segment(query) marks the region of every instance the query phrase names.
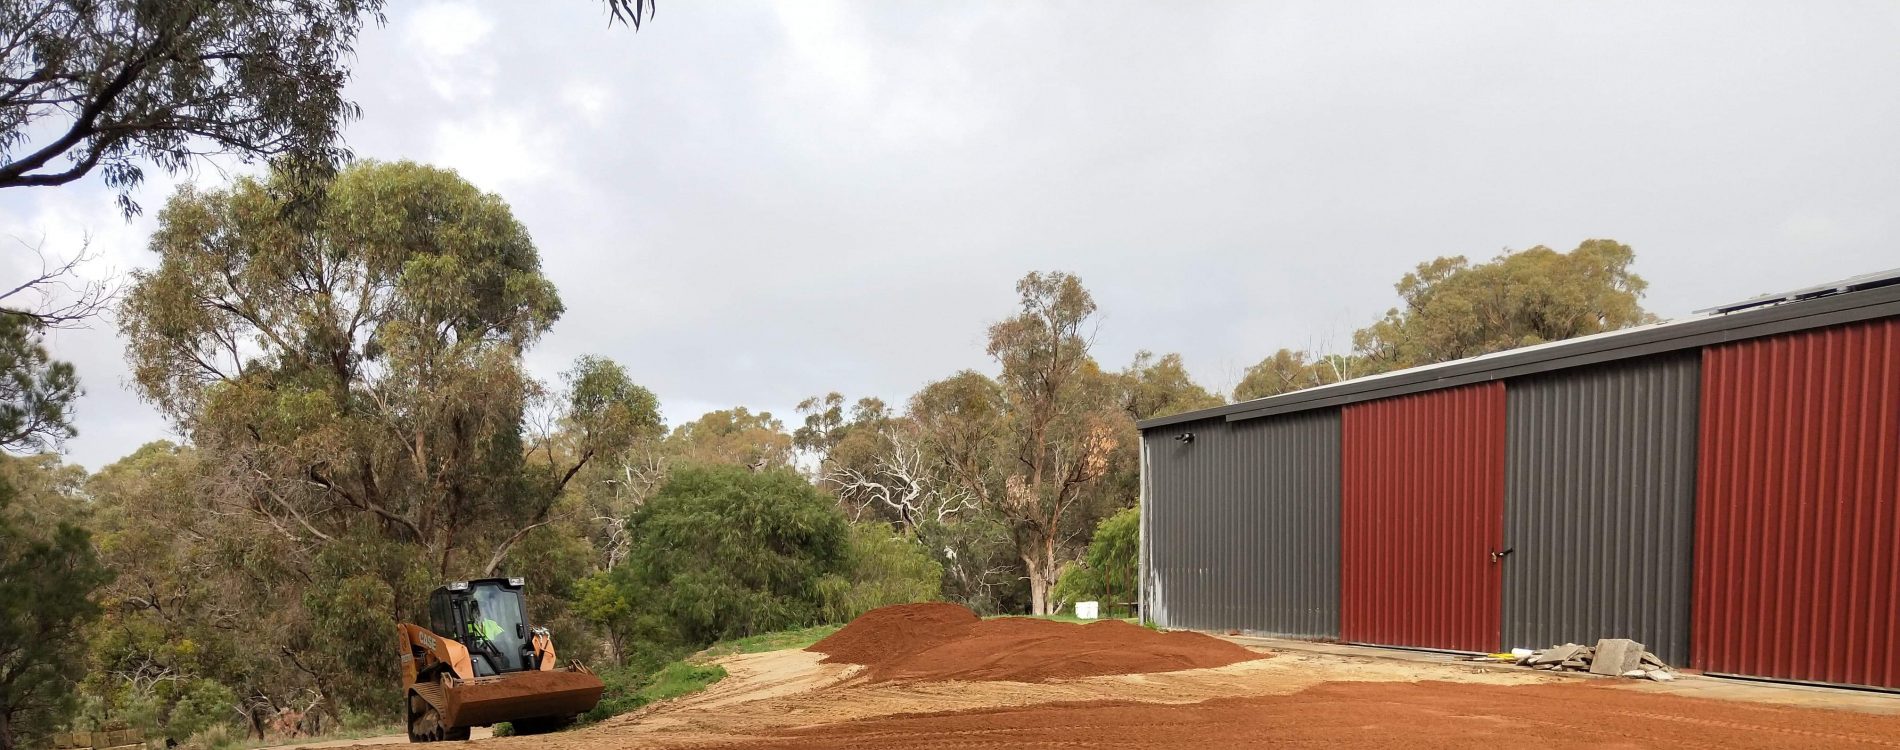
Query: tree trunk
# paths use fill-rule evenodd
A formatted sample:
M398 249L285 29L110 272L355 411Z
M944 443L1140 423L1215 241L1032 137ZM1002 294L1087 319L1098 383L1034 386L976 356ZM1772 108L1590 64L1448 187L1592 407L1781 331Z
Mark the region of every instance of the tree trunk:
M246 712L249 728L249 736L261 742L266 738L267 720L262 707L257 705L253 705Z
M1050 587L1041 570L1042 566L1037 555L1031 554L1023 556L1029 581L1031 598L1031 610L1030 614L1039 616L1051 614L1049 610L1049 593Z

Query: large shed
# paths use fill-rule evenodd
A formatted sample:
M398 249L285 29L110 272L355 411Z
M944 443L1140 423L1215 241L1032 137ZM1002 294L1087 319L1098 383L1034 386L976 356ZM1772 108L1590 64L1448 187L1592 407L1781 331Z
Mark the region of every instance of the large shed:
M1668 662L1714 673L1900 690L1900 274L1888 272L1723 306L1696 317L1411 369L1142 422L1141 611L1160 626L1475 652L1626 636L1642 642Z

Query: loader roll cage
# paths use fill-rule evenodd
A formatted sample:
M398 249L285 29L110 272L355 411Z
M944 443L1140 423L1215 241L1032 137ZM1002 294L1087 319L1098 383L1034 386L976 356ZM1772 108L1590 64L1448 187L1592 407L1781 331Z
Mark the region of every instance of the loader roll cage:
M468 651L476 676L489 676L536 669L530 637L532 627L526 620L520 589L520 579L492 578L453 583L432 591L429 603L430 629L437 634L458 640Z

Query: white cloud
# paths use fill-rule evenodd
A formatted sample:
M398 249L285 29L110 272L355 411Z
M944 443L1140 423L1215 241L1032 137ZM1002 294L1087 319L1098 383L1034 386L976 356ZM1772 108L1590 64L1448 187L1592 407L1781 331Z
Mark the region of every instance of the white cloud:
M505 192L541 181L551 173L558 152L547 130L531 124L527 116L512 112L486 112L482 116L462 122L445 122L437 125L431 159L437 165L453 168L466 179L487 191Z
M455 2L431 2L421 6L407 19L407 35L411 42L420 46L427 55L436 58L451 58L460 56L474 49L489 38L495 27L494 21L467 3Z
M782 25L790 54L789 59L805 73L804 80L821 82L838 98L863 106L873 90L872 59L857 18L838 0L810 0L778 6L778 20Z
M612 94L608 87L599 83L586 81L573 81L561 86L561 99L589 125L598 127L604 123Z
M784 34L785 48L772 68L771 87L765 94L778 107L788 110L788 120L822 119L828 130L845 132L862 141L867 136L885 144L906 147L959 138L994 119L984 92L995 82L979 82L974 75L975 61L954 54L983 27L981 20L1012 12L978 8L966 13L935 13L909 17L909 29L877 28L878 21L890 21L873 6L820 0L776 5L777 19Z
M473 97L478 98L491 94L490 82L496 69L488 42L496 23L471 5L455 2L431 2L417 8L403 23L405 36L414 50L414 63L420 67L432 90L442 99L452 101Z

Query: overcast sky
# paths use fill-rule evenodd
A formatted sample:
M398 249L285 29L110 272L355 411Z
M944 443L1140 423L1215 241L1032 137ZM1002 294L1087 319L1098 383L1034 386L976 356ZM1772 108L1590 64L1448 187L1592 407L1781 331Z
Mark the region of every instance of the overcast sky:
M1097 357L1118 368L1139 348L1180 352L1201 382L1229 391L1246 367L1280 346L1328 348L1396 302L1391 284L1420 260L1613 238L1634 245L1652 311L1674 317L1714 303L1900 265L1900 3L1197 3L1020 2L784 3L666 1L643 31L607 27L599 2L401 2L361 39L351 91L366 113L347 133L359 156L443 164L506 199L534 236L568 313L529 358L535 372L551 377L584 352L611 355L660 396L669 422L741 403L785 416L802 396L834 390L899 402L923 384L963 368L994 369L982 352L985 325L1011 313L1014 281L1030 269L1077 272L1104 312ZM146 217L125 222L98 179L62 188L10 188L0 195L1 275L17 278L21 239L63 254L90 236L99 274L151 265L144 243L158 208L179 180L221 184L233 172L203 167L176 179L154 175L139 195ZM54 336L56 355L76 363L87 388L68 458L94 470L169 430L131 391L113 324Z

